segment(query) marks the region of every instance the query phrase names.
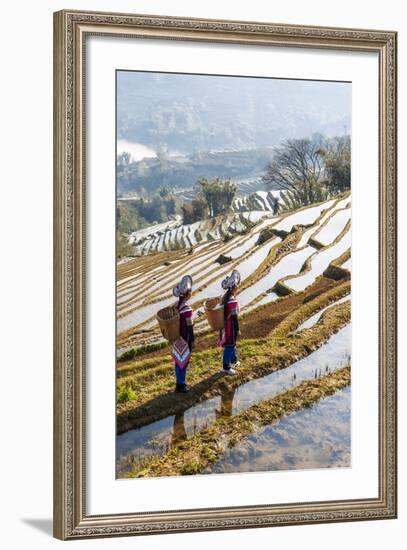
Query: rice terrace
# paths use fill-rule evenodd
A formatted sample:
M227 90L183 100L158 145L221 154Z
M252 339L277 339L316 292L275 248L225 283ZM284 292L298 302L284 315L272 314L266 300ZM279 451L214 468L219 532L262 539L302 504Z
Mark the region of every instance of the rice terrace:
M116 478L128 478L347 467L351 459L351 230L350 135L346 130L350 117L349 83L303 82L245 78L236 108L233 97L226 108L221 96L232 77L118 72L117 265L117 348L116 387L117 405ZM231 347L237 355L225 366L225 351L229 344L221 344L208 312L210 300L226 294L230 302L236 300L236 334ZM178 298L179 312L189 311L185 329L192 337L184 367L159 319L160 312L174 308ZM219 303L226 328L228 300ZM142 91L154 82L154 92L149 96ZM315 110L315 97L321 106ZM332 86L326 95L324 86Z

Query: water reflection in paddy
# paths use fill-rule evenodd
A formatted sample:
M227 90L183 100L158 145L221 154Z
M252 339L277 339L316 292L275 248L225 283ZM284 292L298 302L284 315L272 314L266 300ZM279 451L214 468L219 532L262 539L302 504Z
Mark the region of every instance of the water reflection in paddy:
M272 397L298 385L304 381L332 372L344 366L349 363L351 352L351 325L349 324L334 335L320 348L308 356L296 362L287 368L279 370L265 377L253 380L242 385L236 390L233 402L233 414L236 414L263 400L271 399Z
M246 438L233 448L229 450L216 462L202 473L224 473L325 468L331 467L350 467L351 463L350 402L351 389L347 387L324 399L309 408L300 410Z
M147 456L165 453L173 446L201 431L216 421L222 397L216 396L197 405L177 415L172 415L138 429L131 430L117 436L116 440L117 476L121 475L131 466L132 462L138 462Z
M298 326L295 332L298 332L304 329L309 328L315 325L319 320L324 313L329 309L345 302L350 301L351 297L350 295L347 295L342 298L331 304L330 304L307 319L302 323Z
M133 460L137 462L145 456L164 453L170 448L184 439L189 438L214 422L219 418L235 415L260 402L271 398L307 380L326 374L344 366L349 362L351 351L351 325L349 324L334 335L320 348L308 356L294 363L288 367L274 372L264 377L247 382L232 390L227 389L223 390L221 395L202 402L175 416L171 416L138 429L133 429L118 436L116 444L117 462L117 471L119 475L125 471Z

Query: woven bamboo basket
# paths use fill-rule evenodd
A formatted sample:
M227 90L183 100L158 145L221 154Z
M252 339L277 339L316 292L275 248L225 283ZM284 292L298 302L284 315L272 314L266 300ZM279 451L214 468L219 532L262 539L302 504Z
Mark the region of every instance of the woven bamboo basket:
M213 298L208 298L204 303L204 307L210 327L215 331L218 331L224 328L224 307L221 303L221 297L215 297Z
M173 306L169 306L162 309L158 311L156 316L162 335L166 339L171 343L175 342L179 338L180 334L180 317L179 312L177 308Z

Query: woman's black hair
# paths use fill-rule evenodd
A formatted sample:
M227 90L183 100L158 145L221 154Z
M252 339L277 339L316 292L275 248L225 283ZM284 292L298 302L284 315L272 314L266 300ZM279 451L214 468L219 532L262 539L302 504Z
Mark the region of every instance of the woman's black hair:
M228 301L232 293L232 288L228 288L222 298L222 304L225 305Z
M182 302L185 301L185 297L189 294L190 294L191 290L190 290L184 295L180 295L178 301L177 308L180 309Z

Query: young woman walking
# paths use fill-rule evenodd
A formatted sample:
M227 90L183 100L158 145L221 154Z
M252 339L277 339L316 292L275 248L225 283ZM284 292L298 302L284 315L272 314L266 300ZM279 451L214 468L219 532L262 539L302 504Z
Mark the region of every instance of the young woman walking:
M223 363L222 370L225 374L232 375L236 373L236 369L240 364L237 357L236 347L237 339L240 334L239 321L238 317L240 308L236 296L238 286L240 283L240 274L237 270L233 270L230 276L226 277L222 282L222 288L226 291L222 299L222 303L224 306L224 317L225 321L224 328L220 331L219 338L219 345L223 346Z
M188 302L192 295L192 276L186 275L181 280L173 289L173 295L179 299L176 305L180 315L180 338L173 344L172 353L174 364L176 383L175 392L185 393L189 391L186 381L187 370L190 360L191 353L194 343L194 334L192 317L193 311Z

